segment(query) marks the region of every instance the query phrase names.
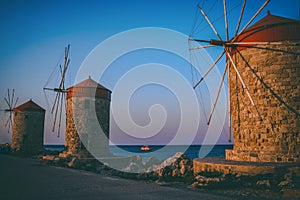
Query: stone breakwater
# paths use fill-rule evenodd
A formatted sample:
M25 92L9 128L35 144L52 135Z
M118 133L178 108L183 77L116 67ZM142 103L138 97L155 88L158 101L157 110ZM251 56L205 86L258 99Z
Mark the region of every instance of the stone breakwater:
M158 160L156 157L150 157L147 162L143 162L141 156L134 156L126 158L122 163L123 166L121 171L110 167L110 166L105 163L102 163L95 159L91 158L81 158L69 156L65 157L60 157L56 155L46 155L39 157L43 162L47 164L56 165L66 167L91 171L102 174L121 176L121 177L139 179L155 180L168 181L172 181L191 182L194 180L193 169L193 163L192 159L188 158L185 153L178 152L173 156L163 161Z
M180 182L198 189L221 190L230 193L229 195L237 196L260 197L273 199L288 198L300 198L300 170L298 166L293 167L286 170L276 171L276 173L259 175L250 175L223 173L211 172L204 171L194 174L193 160L187 157L186 154L178 152L173 156L163 161L161 161L154 157L151 157L147 162L143 162L140 156L129 157L127 164L123 166L123 171L116 170L102 163L95 159L84 159L70 156L63 158L56 155L46 155L40 157L43 162L48 164L84 170L91 171L105 175L117 176L125 178L141 180L154 181L161 183L175 184Z

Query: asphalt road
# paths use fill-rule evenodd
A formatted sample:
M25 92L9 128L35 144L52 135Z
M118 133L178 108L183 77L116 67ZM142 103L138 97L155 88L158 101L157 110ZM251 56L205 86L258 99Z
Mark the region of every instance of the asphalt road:
M44 165L37 160L13 157L5 155L0 155L0 199L5 200L32 200L36 199L43 200L66 200L70 199L74 200L107 199L136 200L134 199L153 200L159 200L163 199L174 200L178 199L183 200L198 199L196 200L205 199L230 199L224 197L206 193L184 187L180 188L175 187L163 186L152 182L129 180L116 177L112 177L83 171Z

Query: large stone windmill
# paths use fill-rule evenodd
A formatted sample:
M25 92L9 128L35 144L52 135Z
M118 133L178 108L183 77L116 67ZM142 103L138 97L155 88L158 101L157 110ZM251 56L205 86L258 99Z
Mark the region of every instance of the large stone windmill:
M263 18L240 34L235 41L242 43L246 43L245 46L238 46L233 49L232 56L229 65L229 84L232 119L232 130L234 134L234 150L227 150L226 159L235 160L251 161L272 162L293 162L300 161L300 100L300 48L299 44L300 40L300 21L293 20L273 15L268 12L267 16ZM238 75L235 70L235 66L240 75L244 79L246 86L257 108L256 114L245 93L245 89L242 84L238 81ZM251 42L258 43L257 45L246 44Z
M229 116L229 132L233 134L234 142L234 149L226 151L226 161L241 161L265 163L282 162L300 162L300 66L300 21L277 16L270 14L270 12L264 17L251 26L250 25L267 4L271 0L266 0L263 4L242 28L240 27L246 3L245 0L242 6L236 29L235 31L228 31L228 22L227 15L226 0L223 0L226 38L222 38L218 32L218 28L214 24L208 17L204 9L198 4L198 9L202 13L203 17L215 34L216 38L190 38L191 41L199 42L200 46L190 49L197 50L205 48L223 48L222 53L200 80L195 84L195 88L200 83L216 64L224 54L226 57L226 66L222 77L221 86L226 73L228 72ZM213 171L216 167L198 159L194 161L196 171L200 171L210 166ZM227 167L221 169L226 171L234 169L233 164L231 169ZM229 32L233 32L234 36L230 39ZM213 110L217 102L219 91L213 107ZM212 117L212 112L209 119Z

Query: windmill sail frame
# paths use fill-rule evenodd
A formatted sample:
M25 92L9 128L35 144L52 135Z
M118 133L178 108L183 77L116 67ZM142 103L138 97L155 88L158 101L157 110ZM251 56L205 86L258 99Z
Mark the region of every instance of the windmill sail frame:
M11 93L9 88L8 90L7 88L7 97L4 97L4 100L8 108L1 110L0 111L2 111L6 113L9 113L9 115L5 123L5 127L8 128L8 132L9 134L12 127L13 123L13 115L14 109L16 106L18 102L19 98L17 97L15 101L14 97L15 99L15 91L13 88Z
M52 132L58 131L57 132L57 137L59 137L60 136L61 128L62 115L63 111L63 106L65 109L66 99L66 93L68 93L68 91L65 87L65 80L66 74L70 61L69 56L70 48L70 44L68 44L64 51L64 55L63 68L62 65L59 65L60 77L60 81L58 87L51 88L46 86L43 88L44 92L47 90L53 91L55 94L55 96L53 104L51 108L51 114L55 116L54 117L52 127ZM57 128L57 124L58 122L58 126Z
M230 67L227 65L231 64L231 65L238 76L239 81L246 93L250 102L255 109L258 119L261 121L265 120L261 115L258 107L252 97L251 91L249 91L247 85L244 81L242 76L232 58L232 54L239 51L240 48L254 48L258 45L265 45L265 50L270 50L279 51L285 53L292 53L290 52L285 52L280 49L271 49L267 47L272 47L272 45L290 45L290 43L283 41L259 41L255 42L249 41L239 41L239 37L249 26L257 17L261 12L268 4L271 0L265 0L263 3L241 29L240 29L243 16L245 12L246 0L243 1L234 34L233 38L229 40L228 25L228 14L227 9L226 0L222 0L223 4L224 25L226 36L226 40L223 40L220 33L218 32L217 28L214 24L214 20L211 20L203 8L198 4L196 9L201 12L203 19L201 22L205 21L209 26L214 34L218 39L197 38L191 35L190 34L189 41L194 41L201 45L199 46L194 46L188 49L191 51L195 51L203 49L218 47L223 48L223 52L220 55L196 83L192 83L195 90L198 86L218 63L225 54L227 59L226 66L225 68ZM231 134L231 119L230 102L228 105L228 139L230 142ZM213 114L215 106L218 100L219 91L216 96L214 101L214 105L212 109L211 114L208 120L208 125ZM293 108L286 104L283 104L289 111L298 115L300 113L295 112ZM278 100L278 94L273 94ZM229 70L226 71L229 77ZM224 81L223 75L221 81ZM244 61L245 65L249 64ZM199 25L196 27L199 28ZM222 86L221 82L220 85Z

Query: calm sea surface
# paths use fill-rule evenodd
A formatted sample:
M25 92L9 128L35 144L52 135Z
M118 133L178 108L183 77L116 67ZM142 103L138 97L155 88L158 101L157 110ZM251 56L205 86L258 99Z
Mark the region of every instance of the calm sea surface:
M163 160L172 156L178 152L185 152L189 158L208 157L225 156L225 149L232 149L234 145L196 145L186 146L178 145L169 146L157 145L151 146L151 151L145 152L141 150L141 146L137 145L123 145L119 146L110 146L110 151L113 155L120 156L131 156L140 155L145 162L149 157L154 156L160 160ZM50 150L57 150L61 151L64 149L64 145L44 145L45 149Z

